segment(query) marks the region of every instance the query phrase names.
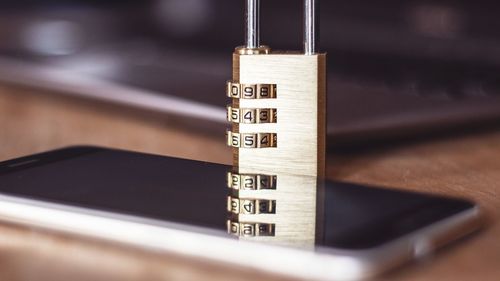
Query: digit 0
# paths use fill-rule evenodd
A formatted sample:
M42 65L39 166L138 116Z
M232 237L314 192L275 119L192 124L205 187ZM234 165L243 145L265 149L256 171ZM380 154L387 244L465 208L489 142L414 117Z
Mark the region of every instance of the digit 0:
M240 84L229 82L227 82L227 96L231 98L239 98L241 94L241 89Z
M239 235L240 231L239 228L240 224L238 222L234 222L230 220L228 220L227 223L228 233L231 234L235 235Z

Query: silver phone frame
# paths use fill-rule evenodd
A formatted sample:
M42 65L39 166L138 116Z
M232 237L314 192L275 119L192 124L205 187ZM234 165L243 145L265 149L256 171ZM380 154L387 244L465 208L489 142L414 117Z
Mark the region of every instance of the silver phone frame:
M151 219L41 201L0 194L0 220L13 223L71 234L81 235L169 253L221 262L230 265L240 266L266 272L311 280L357 280L372 277L420 256L426 255L442 245L472 232L481 226L481 212L477 206L457 214L373 249L356 251L339 250L319 247L314 250L309 250L231 239L222 231ZM261 255L264 250L267 255Z

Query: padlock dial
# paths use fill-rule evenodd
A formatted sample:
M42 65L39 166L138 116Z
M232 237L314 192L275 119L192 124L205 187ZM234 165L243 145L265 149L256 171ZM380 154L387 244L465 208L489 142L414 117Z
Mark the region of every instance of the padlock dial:
M273 108L258 108L254 109L250 108L234 108L228 104L227 109L227 121L235 123L254 124L277 123L277 110Z
M231 131L227 131L227 145L232 147L239 148L273 148L277 147L277 135L274 133L235 133Z
M231 188L237 190L275 190L277 185L277 177L274 175L269 175L247 174L240 174L228 172L227 177L227 184L228 188Z
M275 99L277 96L277 88L276 84L242 84L236 83L229 81L227 84L227 96L231 98L242 99Z

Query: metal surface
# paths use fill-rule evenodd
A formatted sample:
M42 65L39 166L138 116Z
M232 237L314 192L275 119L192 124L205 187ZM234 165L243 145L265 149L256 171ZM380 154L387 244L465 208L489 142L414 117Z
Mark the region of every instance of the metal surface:
M316 5L316 0L304 0L304 53L307 55L311 55L316 53L317 31L316 22L317 24Z
M258 132L277 134L277 142L274 148L256 149L236 148L234 152L234 165L239 168L241 173L262 173L266 171L272 171L315 176L324 174L326 96L326 73L325 69L326 55L322 54L313 55L272 53L265 55L240 55L237 50L233 56L233 82L247 84L277 84L276 99L233 99L232 108L275 108L277 112L277 123L257 124L233 123L233 134L250 134ZM232 146L240 147L240 144Z
M323 186L319 184L316 177L307 177L294 175L290 175L285 173L277 173L274 175L276 182L276 190L264 189L248 189L230 190L234 195L230 198L239 202L248 202L248 199L257 198L264 202L269 202L274 203L273 212L268 212L269 208L265 204L262 212L236 212L232 210L229 217L232 221L245 222L258 222L266 225L270 224L275 226L274 236L256 237L241 236L241 239L263 242L274 244L292 246L302 248L313 249L316 241L322 241L323 218L322 211L324 208L317 196L322 197L323 193ZM240 203L238 207L242 210L242 204Z
M260 0L247 0L246 13L246 47L250 49L254 49L260 47Z
M258 41L258 1L247 1L247 46L237 48L233 54L233 78L227 85L227 96L232 97L232 105L228 106L227 117L232 123L232 130L227 132L227 144L233 148L233 166L241 173L260 174L266 171L323 177L325 166L326 117L326 54L315 54L315 18L316 1L304 0L304 54L285 52L270 52L269 48L256 49ZM256 116L261 110L265 116ZM260 117L264 118L263 122L257 121ZM273 136L271 141L268 136Z

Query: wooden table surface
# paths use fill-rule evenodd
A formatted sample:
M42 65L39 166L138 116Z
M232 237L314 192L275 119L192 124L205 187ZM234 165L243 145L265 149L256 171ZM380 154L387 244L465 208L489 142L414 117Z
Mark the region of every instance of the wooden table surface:
M489 216L489 225L478 234L441 251L433 257L404 267L385 276L383 280L500 280L500 130L389 146L356 151L328 153L327 176L332 179L470 198L480 204ZM75 100L33 90L2 85L0 89L0 161L46 150L77 144L91 144L230 164L231 152L225 147L223 134L216 136L179 126L175 120L164 116L144 115L125 108L103 105L96 105L90 102ZM220 265L127 246L14 225L0 224L0 280L263 280L289 280L283 277L267 275L256 271L225 267Z

